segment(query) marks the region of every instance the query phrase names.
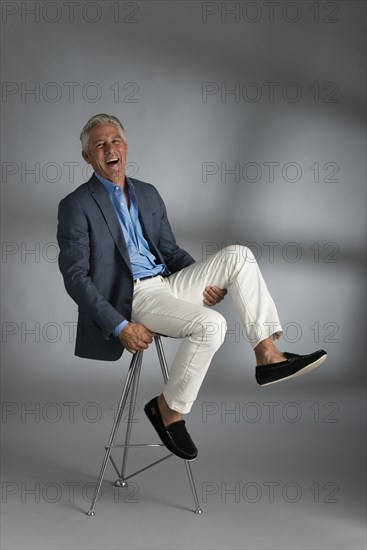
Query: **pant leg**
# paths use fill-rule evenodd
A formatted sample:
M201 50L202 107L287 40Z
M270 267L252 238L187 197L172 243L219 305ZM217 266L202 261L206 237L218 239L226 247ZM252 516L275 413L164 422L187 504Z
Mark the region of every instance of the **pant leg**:
M282 333L282 329L274 302L268 290L252 251L247 247L239 245L232 245L224 248L209 258L191 265L172 275L167 278L175 296L199 304L203 304L203 289L209 285L215 285L221 288L227 288L233 299L234 305L245 328L247 337L254 349L261 341L268 337L279 338Z
M196 304L175 296L167 279L158 277L139 282L134 287L132 315L132 320L144 324L149 330L175 338L183 338L170 369L169 378L163 390L163 394L168 404L172 409L182 413L188 413L197 395L213 356L224 340L226 329L226 321L221 314L200 304Z

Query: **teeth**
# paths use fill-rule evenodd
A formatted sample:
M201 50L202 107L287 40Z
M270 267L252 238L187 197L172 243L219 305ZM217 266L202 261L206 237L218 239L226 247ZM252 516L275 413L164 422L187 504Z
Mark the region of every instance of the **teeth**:
M107 164L118 161L118 158L113 158L106 161Z

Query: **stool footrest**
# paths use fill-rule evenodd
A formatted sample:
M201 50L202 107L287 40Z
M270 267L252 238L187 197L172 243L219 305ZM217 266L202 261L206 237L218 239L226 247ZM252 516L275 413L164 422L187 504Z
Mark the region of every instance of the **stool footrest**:
M120 479L124 481L126 481L139 474L162 462L171 457L175 456L171 453L167 455L156 461L155 461L144 467L127 476L125 476L121 477L115 464L112 458L111 456L110 459Z

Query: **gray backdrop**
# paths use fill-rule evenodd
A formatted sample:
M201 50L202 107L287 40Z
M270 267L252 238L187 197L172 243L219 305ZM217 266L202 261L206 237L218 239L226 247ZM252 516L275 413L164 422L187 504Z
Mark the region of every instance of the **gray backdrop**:
M2 1L2 322L3 548L278 548L365 548L364 469L365 307L365 3L358 1L235 2L165 1L78 1ZM163 196L178 242L198 260L233 242L247 244L254 251L276 304L285 330L279 349L303 354L323 347L328 353L327 362L310 375L262 389L254 381L254 357L229 298L218 308L227 317L229 332L213 363L187 423L201 454L192 466L204 515L193 515L190 491L180 459L173 459L141 475L126 491L113 489L114 474L109 465L95 519L86 515L129 357L115 363L86 361L73 356L76 306L66 294L57 265L56 218L58 201L92 174L80 156L79 132L88 118L100 111L117 115L125 125L129 144L128 174L154 184ZM156 438L142 413L142 405L162 388L155 352L152 348L146 354L134 428L137 441ZM131 451L130 460L138 465L157 450ZM172 358L178 343L165 341L168 359Z

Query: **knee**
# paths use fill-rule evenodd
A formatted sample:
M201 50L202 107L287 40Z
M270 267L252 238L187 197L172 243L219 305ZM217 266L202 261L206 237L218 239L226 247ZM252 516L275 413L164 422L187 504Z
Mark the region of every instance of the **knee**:
M219 347L223 342L225 338L227 327L226 319L219 313L215 311L211 311L206 320L202 324L202 331L203 341L210 343Z
M222 249L222 256L225 262L229 260L237 264L246 262L255 262L256 260L254 255L250 248L244 245L234 244L226 247Z

